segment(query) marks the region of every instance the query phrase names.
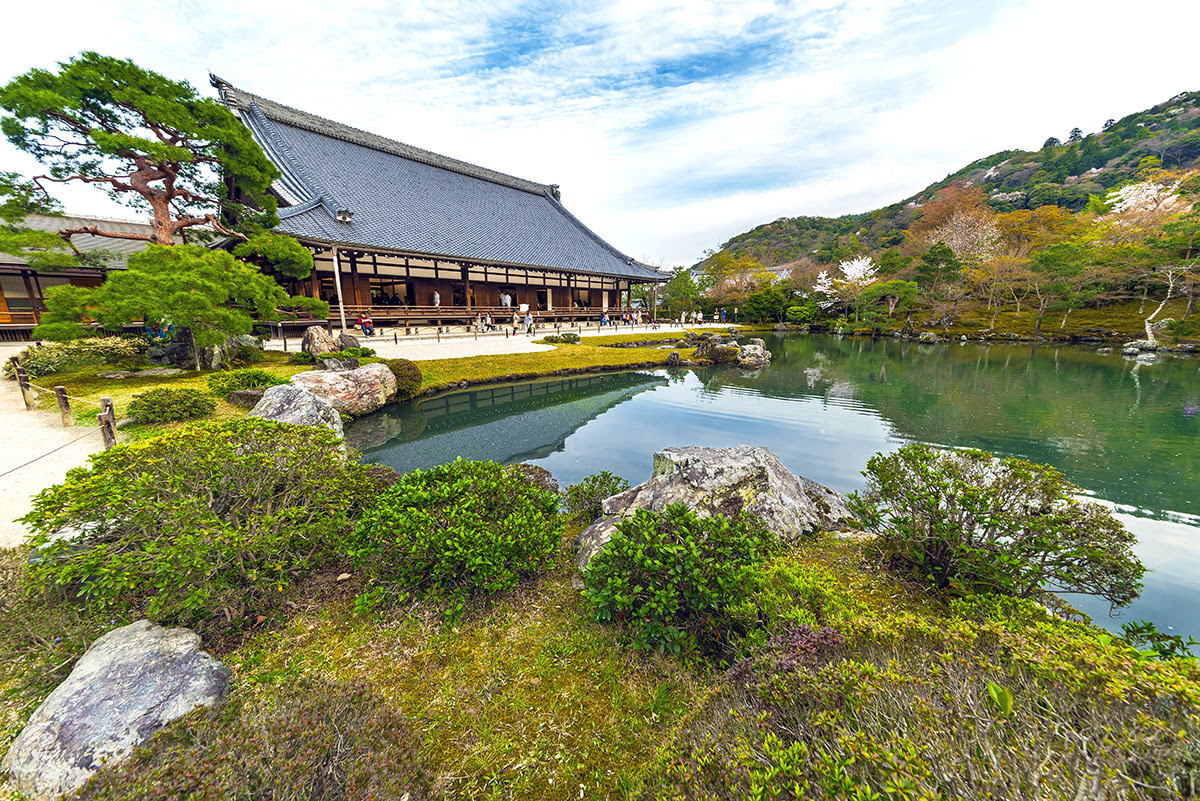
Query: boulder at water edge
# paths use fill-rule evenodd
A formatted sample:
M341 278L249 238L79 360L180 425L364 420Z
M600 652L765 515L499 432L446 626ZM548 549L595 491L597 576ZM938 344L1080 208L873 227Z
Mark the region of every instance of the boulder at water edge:
M333 337L326 329L320 326L310 326L303 333L301 343L301 350L315 357L323 353L334 352L339 350Z
M751 340L749 344L741 346L738 361L738 367L744 370L756 370L766 366L771 361L772 355L765 347L763 340L755 338Z
M297 374L290 379L294 385L307 390L326 400L337 410L353 416L361 416L380 409L396 396L398 385L394 374L385 364L373 363L352 370L338 371L310 371Z
M289 384L269 387L263 393L262 397L250 411L249 416L308 426L323 426L330 429L339 437L344 436L342 420L336 409L327 401L317 396L312 392L297 386Z
M97 639L68 676L34 713L9 750L2 765L11 772L14 786L36 801L55 798L75 791L105 762L118 762L169 722L200 706L210 706L224 699L232 671L199 648L200 636L185 628L166 629L143 620L112 631Z
M845 498L838 493L811 480L791 474L770 451L762 447L738 446L729 448L679 447L665 449L654 454L652 479L629 490L605 499L602 504L604 516L579 535L577 565L582 573L593 556L610 541L617 524L630 517L639 509L658 511L671 504L683 503L701 517L719 515L731 517L741 512L757 515L769 529L785 542L793 542L820 529L834 530L851 518Z

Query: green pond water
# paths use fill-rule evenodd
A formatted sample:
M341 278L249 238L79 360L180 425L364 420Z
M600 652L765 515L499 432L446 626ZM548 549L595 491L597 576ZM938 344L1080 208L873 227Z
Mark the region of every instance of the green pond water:
M564 485L606 468L637 484L649 476L652 453L671 445L762 445L773 451L789 469L845 493L863 487L861 472L869 456L914 442L977 448L1054 465L1088 494L1114 507L1120 520L1139 537L1137 552L1150 569L1142 597L1113 620L1106 604L1075 595L1068 600L1108 627L1145 617L1176 633L1200 635L1200 359L1165 358L1152 365L1078 348L1019 345L928 345L829 337L766 338L775 359L769 367L752 375L731 368L617 373L500 386L445 395L364 418L348 428L348 440L371 460L402 471L444 463L458 457L541 464Z

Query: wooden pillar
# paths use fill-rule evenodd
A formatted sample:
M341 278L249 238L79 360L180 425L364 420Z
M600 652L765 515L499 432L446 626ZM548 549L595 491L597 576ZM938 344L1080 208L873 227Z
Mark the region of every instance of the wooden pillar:
M473 307L471 295L471 286L470 282L469 267L464 263L460 265L461 279L464 285L464 296L466 307L469 311Z
M30 280L30 271L22 270L21 274L34 319L35 324L40 322L39 299L35 294L33 286Z

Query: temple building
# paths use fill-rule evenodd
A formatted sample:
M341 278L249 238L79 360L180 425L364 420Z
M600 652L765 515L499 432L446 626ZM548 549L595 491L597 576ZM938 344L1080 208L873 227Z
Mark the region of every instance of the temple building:
M210 78L222 101L241 119L283 175L272 188L279 200L279 232L292 235L314 252L315 270L310 278L299 281L279 278L291 293L329 300L331 319L369 311L375 320L399 325L467 321L482 313L501 318L527 309L545 320L584 319L628 307L628 291L633 284L665 281L669 277L625 255L596 235L561 204L559 187L521 179L424 150L303 112L237 89L214 75Z
M129 256L148 247L149 241L110 238L83 234L72 237L72 244L80 251L101 257L103 269L85 268L38 272L17 256L0 252L0 341L27 340L44 312L44 294L50 287L63 284L94 287L102 282L108 269L124 269ZM39 230L54 232L67 228L97 226L107 230L152 236L155 229L147 223L75 216L50 216L31 214L22 221L22 225Z

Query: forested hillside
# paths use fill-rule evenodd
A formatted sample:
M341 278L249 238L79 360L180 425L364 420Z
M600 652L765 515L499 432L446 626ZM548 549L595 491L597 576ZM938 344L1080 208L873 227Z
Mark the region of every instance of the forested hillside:
M1006 151L978 160L913 197L874 212L837 218L783 218L735 237L690 271L679 269L663 294L668 313L676 314L692 305L741 308L744 321L814 323L841 330L949 329L956 324L984 334L997 330L1042 335L1046 319L1057 318L1055 329L1066 332L1073 313L1116 337L1142 331L1152 341L1157 329L1173 340L1194 335L1197 297L1200 292L1200 92L1190 92L1141 113L1106 122L1101 132L1085 135L1076 127L1063 142L1052 136L1039 151Z
M1200 92L1187 92L1147 110L1105 123L1102 131L1085 135L1077 127L1062 140L1052 136L1039 151L1007 150L982 158L926 188L919 194L871 212L834 218L805 216L779 219L729 239L720 250L736 258L748 257L769 268L808 257L820 264L829 264L867 250L879 250L903 244L906 230L921 216L920 207L949 185L960 182L980 188L987 196L987 206L999 212L1055 205L1075 212L1085 208L1091 196L1102 196L1110 190L1135 180L1143 157L1157 157L1165 170L1183 170L1200 165Z

